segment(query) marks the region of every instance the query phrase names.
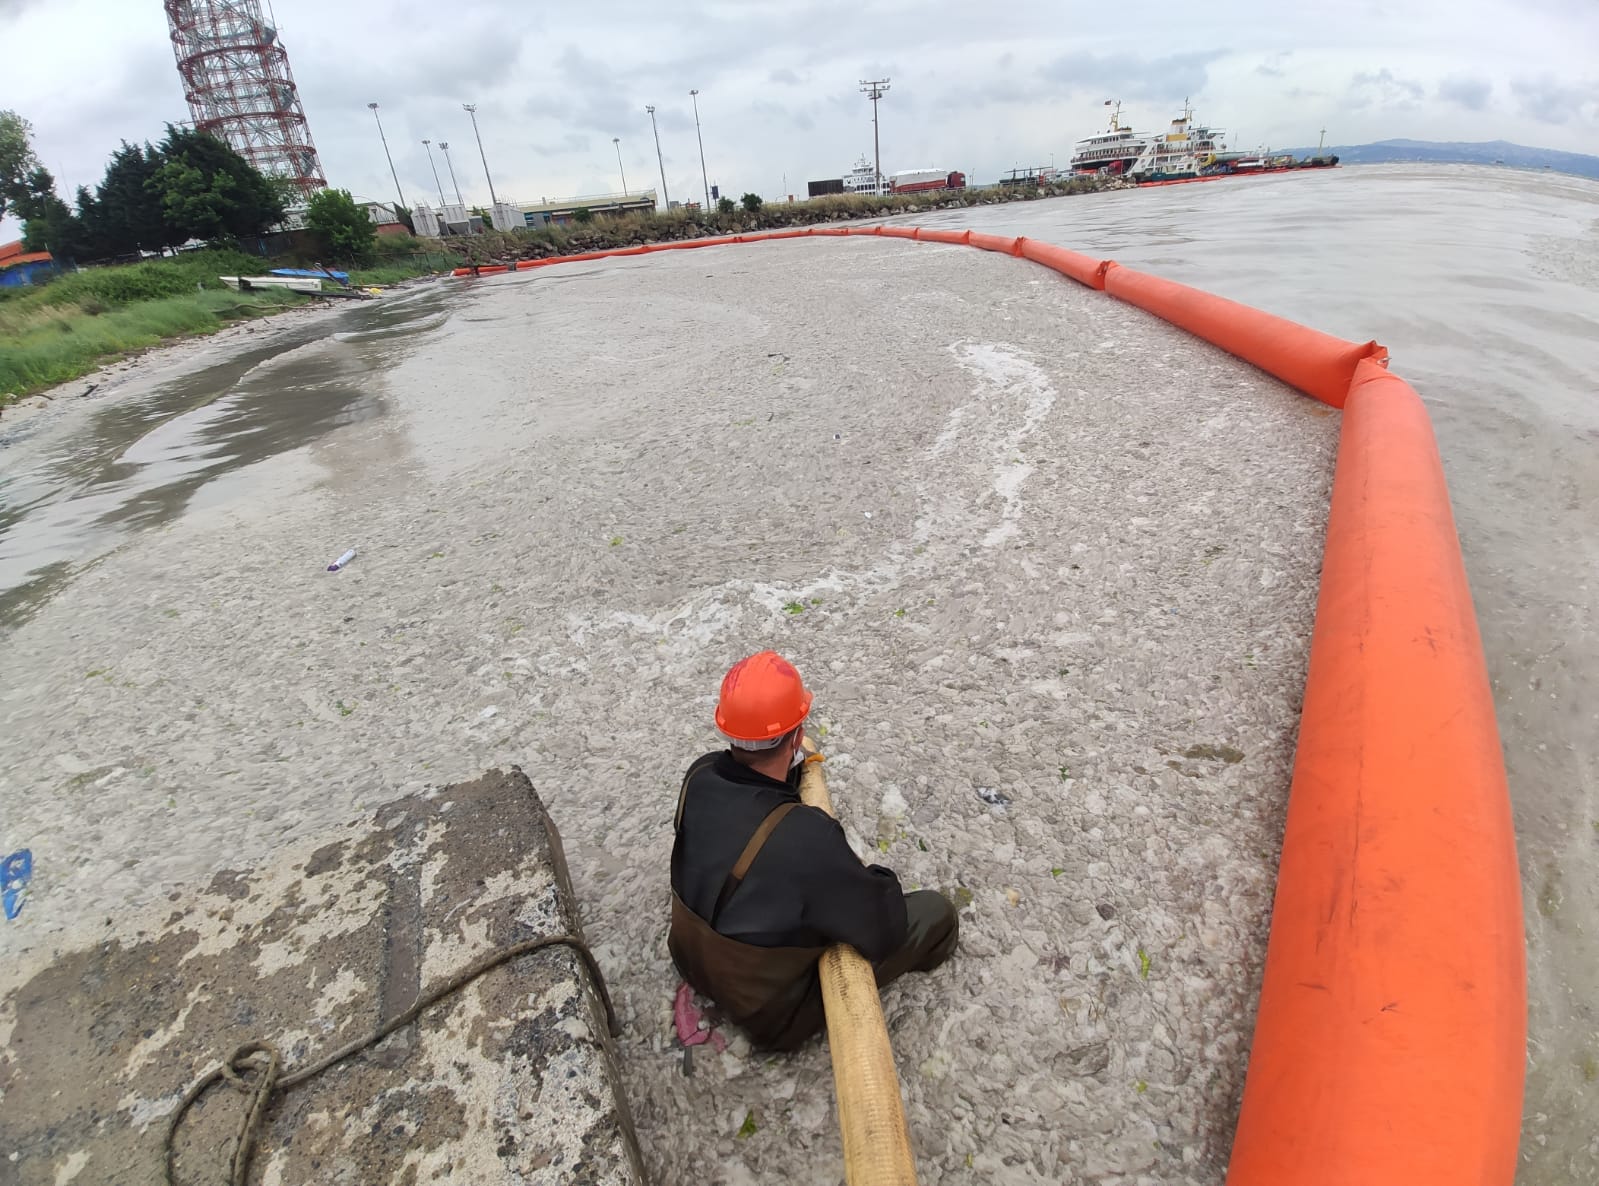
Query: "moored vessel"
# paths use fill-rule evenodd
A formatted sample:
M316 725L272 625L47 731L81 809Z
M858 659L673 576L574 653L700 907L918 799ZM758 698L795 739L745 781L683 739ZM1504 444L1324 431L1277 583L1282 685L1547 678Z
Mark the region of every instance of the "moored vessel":
M1106 131L1092 135L1077 142L1069 166L1072 173L1082 174L1123 175L1140 157L1151 139L1122 124L1120 118L1122 103L1117 100L1107 100L1105 105L1113 107L1109 127Z
M884 180L871 162L863 155L848 173L842 178L844 192L855 194L882 194L886 188Z
M1228 171L1227 165L1241 158L1244 154L1229 153L1224 140L1225 132L1194 122L1192 108L1185 102L1182 116L1172 120L1165 135L1149 138L1137 160L1126 170L1137 181L1163 181L1191 179L1212 173Z

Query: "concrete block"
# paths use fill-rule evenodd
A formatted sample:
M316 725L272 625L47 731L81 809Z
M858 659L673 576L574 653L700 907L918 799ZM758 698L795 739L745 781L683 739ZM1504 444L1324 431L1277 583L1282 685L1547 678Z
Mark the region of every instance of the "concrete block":
M279 1047L286 1074L367 1033L478 957L524 939L582 933L558 832L525 774L514 768L385 806L343 837L288 851L259 869L217 874L207 886L171 893L170 907L91 949L68 952L0 999L0 1132L0 1179L20 1184L160 1183L166 1122L188 1084L243 1043L262 1039ZM575 951L561 946L535 952L485 974L380 1044L273 1100L253 1158L251 1181L278 1184L460 1181L494 1183L632 1186L643 1181L642 1165L602 1006ZM224 1182L247 1097L223 1083L210 1090L183 1119L176 1141L178 1183Z

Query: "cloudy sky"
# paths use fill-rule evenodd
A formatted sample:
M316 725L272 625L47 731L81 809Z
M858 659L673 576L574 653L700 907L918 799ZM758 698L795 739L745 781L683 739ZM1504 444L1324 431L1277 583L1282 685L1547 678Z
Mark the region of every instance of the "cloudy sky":
M498 194L524 201L619 190L617 136L630 189L660 185L646 104L656 104L669 193L687 199L702 188L689 88L698 88L708 177L728 192L803 193L807 178L836 177L873 145L869 103L856 91L861 78L891 78L881 114L884 171L934 166L989 180L1015 165L1065 163L1074 141L1098 128L1112 96L1140 130L1165 123L1189 96L1203 121L1226 128L1235 147L1314 145L1323 125L1332 144L1392 138L1503 140L1599 153L1599 3L1594 0L1352 0L1336 7L1283 0L966 0L736 0L546 4L459 0L271 0L329 182L365 197L392 199L394 189L368 103L377 101L407 200L438 196L421 139L449 141L457 177L470 202L487 202L487 186L462 101L475 103ZM15 108L36 126L36 150L69 196L76 184L96 182L119 140L159 139L164 123L188 118L160 0L0 0L0 108Z

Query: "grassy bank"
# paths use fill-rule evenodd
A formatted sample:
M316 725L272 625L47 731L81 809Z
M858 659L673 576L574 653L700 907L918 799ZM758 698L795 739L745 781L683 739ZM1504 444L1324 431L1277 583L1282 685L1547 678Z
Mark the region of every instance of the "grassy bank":
M231 322L275 311L305 299L288 293L241 294L225 287L217 277L224 274L255 274L266 270L262 260L232 251L202 251L175 258L79 271L37 287L0 290L0 403L87 374L108 359L134 352L171 338L213 332Z
M129 265L84 269L36 287L0 290L0 404L84 375L107 361L175 338L212 333L234 322L305 303L309 298L285 291L240 293L221 284L220 275L259 275L277 266L301 266L309 260L268 260L232 251L209 250ZM390 285L459 265L461 256L441 251L424 252L416 239L385 240L376 267L352 272L352 281L361 285Z
M245 294L209 291L142 301L129 306L94 312L71 306L44 311L31 310L18 317L6 303L0 303L0 403L85 375L107 360L137 351L173 338L213 332L234 321L273 312L308 299L288 292Z
M1000 187L881 196L845 194L829 195L802 202L766 204L754 211L676 210L615 218L597 217L589 222L445 240L448 247L472 263L541 258L674 240L955 209L1092 192L1119 184L1095 178L1068 178L1035 187Z

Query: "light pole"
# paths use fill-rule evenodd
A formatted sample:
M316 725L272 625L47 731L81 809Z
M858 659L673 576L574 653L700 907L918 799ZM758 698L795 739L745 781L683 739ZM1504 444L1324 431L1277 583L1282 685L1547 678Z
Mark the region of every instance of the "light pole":
M396 191L399 198L399 207L403 208L406 204L387 144L386 139L378 112L379 104L371 101L368 106L373 112L391 171L391 175L396 186ZM398 217L398 209L395 216Z
M456 194L458 204L464 208L464 201L455 175L453 171L453 163L450 159L448 142L440 141L440 148L446 158L448 171L452 179L452 186Z
M875 192L879 194L883 193L883 176L881 171L880 144L878 126L878 102L889 89L890 79L881 80L861 80L859 90L870 99L873 105Z
M625 168L620 150L620 142L619 137L613 137L613 143L616 147L622 183L622 194L624 198L627 196L627 189L625 175Z
M696 124L696 133L699 146L702 168L702 181L704 188L705 209L708 213L710 206L710 200L703 146L703 140L700 128L700 121L697 109L697 101L698 89L692 89L690 93L693 104Z
M430 164L437 186L441 204L441 208L446 204L441 182L437 173L436 164L431 153L431 141L423 138L422 142L427 149Z
M463 104L463 109L468 112L471 119L480 152L480 157L482 161L491 197L491 205L498 204L488 167L479 131L476 123L475 114L478 104Z
M663 208L669 210L670 206L669 196L664 168L664 159L661 152L658 130L655 115L656 109L654 105L647 105L646 110L651 118L661 175Z

